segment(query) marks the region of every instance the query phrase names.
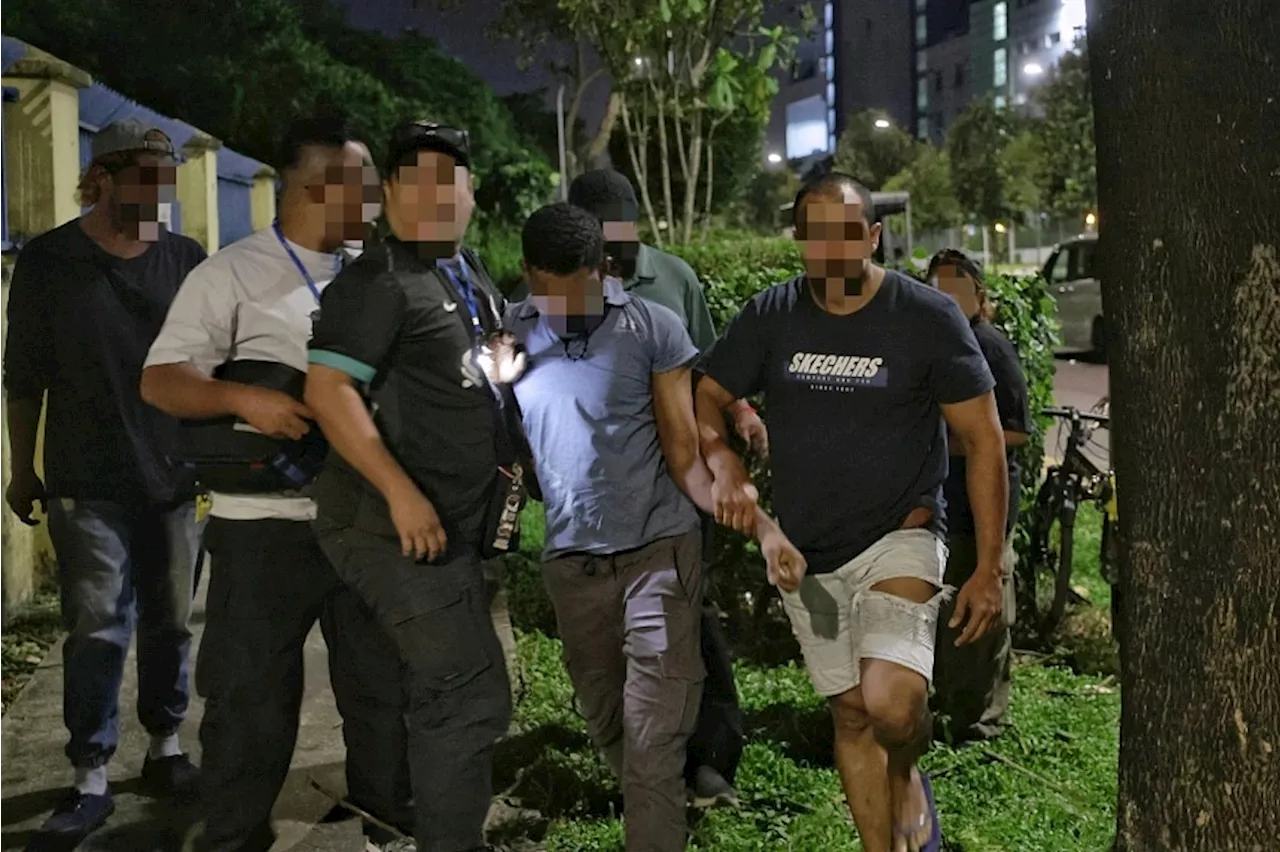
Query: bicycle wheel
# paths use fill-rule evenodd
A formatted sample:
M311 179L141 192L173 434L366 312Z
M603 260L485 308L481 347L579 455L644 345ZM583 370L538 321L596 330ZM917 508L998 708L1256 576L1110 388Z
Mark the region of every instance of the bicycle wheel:
M1051 469L1039 492L1033 512L1030 546L1026 568L1022 573L1018 607L1043 638L1050 636L1061 622L1070 591L1075 504L1067 496L1069 486L1058 469Z

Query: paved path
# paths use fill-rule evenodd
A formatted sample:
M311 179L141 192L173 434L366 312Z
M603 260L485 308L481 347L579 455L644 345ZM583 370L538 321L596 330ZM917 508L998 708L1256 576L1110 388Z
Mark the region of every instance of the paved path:
M3 719L1 786L3 790L0 849L20 851L63 793L71 775L63 753L66 735L61 716L61 645L55 646ZM307 676L300 733L292 768L274 813L279 838L272 852L358 852L365 847L356 821L317 826L330 808L330 802L310 787L309 777L315 777L331 789L345 790L340 722L329 690L327 656L318 628L309 637L305 654ZM183 832L194 818L194 810L148 799L138 792L137 781L148 740L134 713L137 685L135 659L131 652L121 695L121 745L109 772L118 810L109 823L79 848L91 852L178 852ZM196 698L182 733L183 746L199 761L198 727L204 703ZM202 588L193 622L198 642L202 632L204 592Z

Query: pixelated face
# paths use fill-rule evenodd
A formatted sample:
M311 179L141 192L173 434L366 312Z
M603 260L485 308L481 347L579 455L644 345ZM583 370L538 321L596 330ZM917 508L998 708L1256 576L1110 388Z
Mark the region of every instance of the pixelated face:
M579 333L588 327L592 319L600 317L605 311L603 279L599 270L584 268L566 276L534 268L525 263L524 268L526 279L529 283L531 296L540 313L555 332L562 335Z
M366 148L361 143L349 142L343 147L340 158L327 164L320 179L309 186L312 200L323 205L326 241L337 244L346 241L358 241L364 238L366 225L376 219L381 209L382 196L377 171Z
M160 238L160 206L176 201L176 166L167 158L150 154L143 154L123 166L109 171L103 194L115 227L141 241L154 242Z
M616 218L607 218L601 223L606 243L605 249L613 272L626 281L635 275L640 245L638 228L635 222Z
M956 265L942 264L936 270L929 283L955 300L966 317L973 318L979 313L981 305L978 294L978 284Z
M869 224L858 195L845 188L839 197L832 195L813 196L805 199L800 214L802 226L797 229L796 237L800 241L807 274L812 285L824 287L827 299L840 299L861 294L863 277L871 267L873 254L878 244L881 228L879 223Z
M474 208L473 186L469 171L448 155L433 151L419 151L415 162L402 166L383 186L389 217L398 237L405 241L452 246L461 240L469 224Z

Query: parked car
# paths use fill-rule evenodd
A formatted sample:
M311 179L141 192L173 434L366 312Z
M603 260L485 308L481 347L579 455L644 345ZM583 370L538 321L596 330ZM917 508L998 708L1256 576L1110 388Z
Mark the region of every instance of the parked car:
M1101 284L1096 276L1094 263L1097 235L1086 234L1058 244L1044 266L1043 273L1051 294L1057 303L1059 321L1061 326L1061 338L1058 351L1064 353L1093 353L1106 358L1106 336L1101 294Z

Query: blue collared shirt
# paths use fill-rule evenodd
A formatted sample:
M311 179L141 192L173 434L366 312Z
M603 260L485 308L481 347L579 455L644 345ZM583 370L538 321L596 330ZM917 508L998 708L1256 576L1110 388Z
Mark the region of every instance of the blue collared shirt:
M629 550L695 529L699 521L694 506L669 476L661 446L654 409L652 376L685 366L699 355L679 317L668 308L628 295L616 280L605 280L606 315L591 335L563 340L530 298L508 307L505 325L528 349L528 367L514 388L532 450L546 511L546 560L574 551L601 555Z

